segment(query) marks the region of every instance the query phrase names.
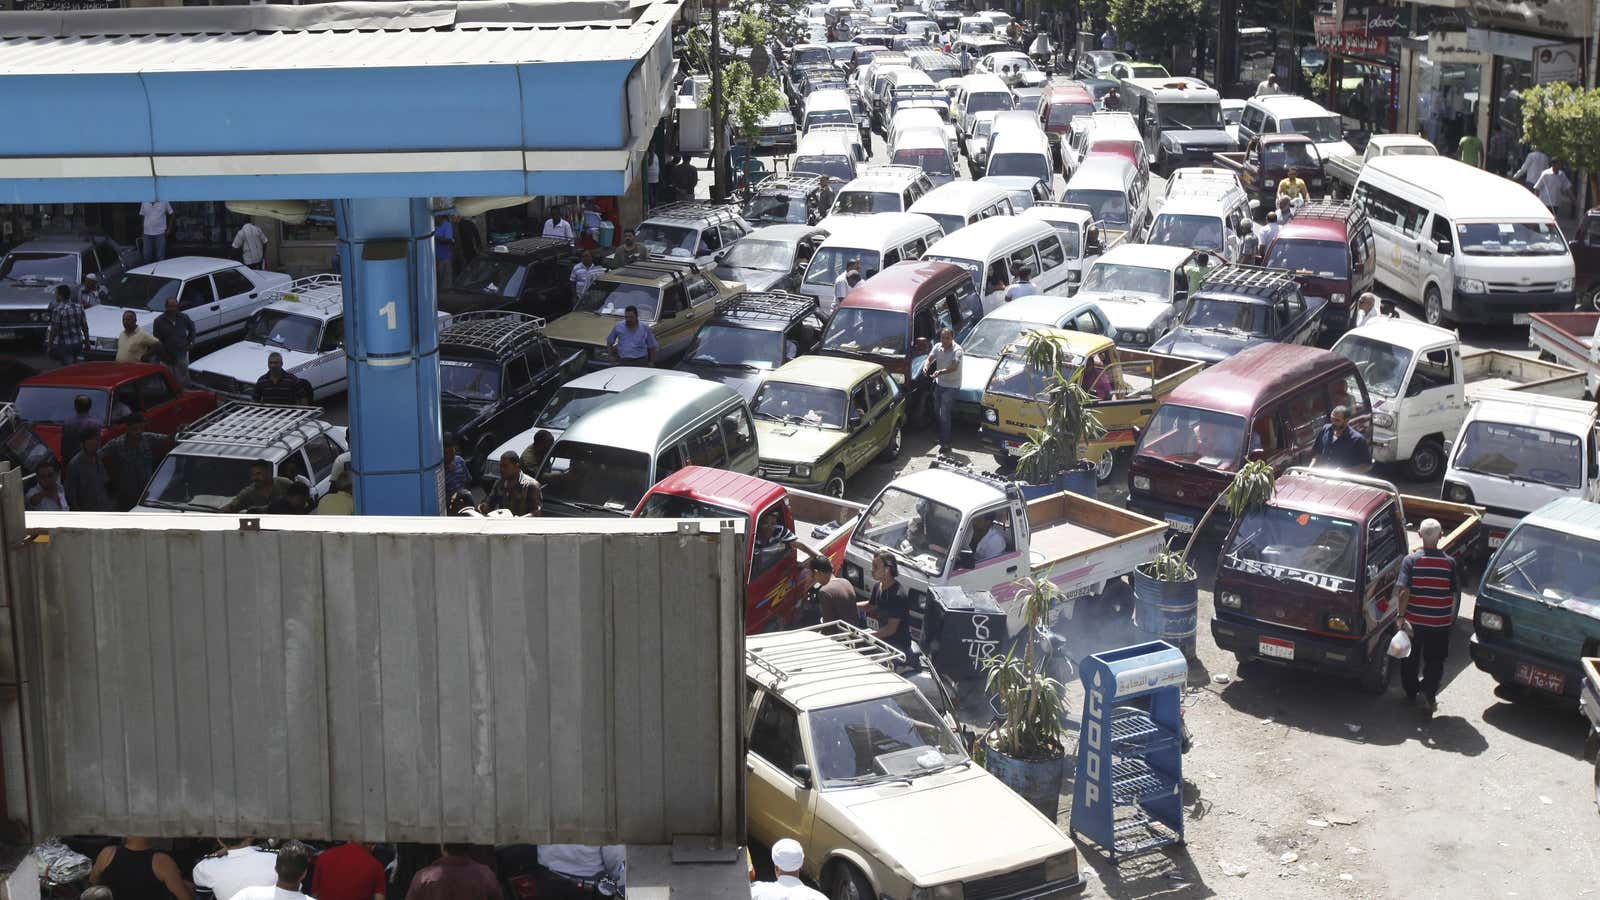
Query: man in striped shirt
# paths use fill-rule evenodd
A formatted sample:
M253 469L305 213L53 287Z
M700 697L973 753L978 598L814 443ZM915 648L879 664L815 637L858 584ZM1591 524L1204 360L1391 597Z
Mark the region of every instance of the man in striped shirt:
M1423 547L1403 559L1396 587L1401 628L1412 638L1412 651L1401 663L1401 682L1408 699L1415 702L1420 692L1424 708L1430 712L1437 708L1436 698L1448 653L1450 636L1459 603L1459 584L1454 560L1437 547L1443 529L1438 521L1432 518L1421 521L1418 531Z

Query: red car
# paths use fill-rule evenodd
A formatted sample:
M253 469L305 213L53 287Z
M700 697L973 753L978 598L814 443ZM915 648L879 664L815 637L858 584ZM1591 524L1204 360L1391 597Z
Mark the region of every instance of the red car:
M1320 201L1305 204L1279 232L1270 246L1262 248L1266 267L1294 272L1305 296L1327 298L1329 303L1323 314L1323 330L1335 338L1347 330L1360 295L1374 287L1376 269L1376 251L1372 229L1364 212L1351 202Z
M133 412L143 413L148 431L170 435L215 409L219 403L215 394L200 390L184 390L168 369L160 365L143 363L84 362L32 376L20 384L15 402L16 415L28 422L53 453L60 457L62 424L76 415L74 401L79 394L91 400L89 415L102 425L101 441L107 441L126 430L119 420Z

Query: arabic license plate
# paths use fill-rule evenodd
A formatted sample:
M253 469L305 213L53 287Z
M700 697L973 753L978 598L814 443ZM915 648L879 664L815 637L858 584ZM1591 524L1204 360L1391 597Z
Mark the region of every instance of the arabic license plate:
M1517 663L1514 673L1514 680L1518 683L1552 693L1560 694L1564 689L1565 683L1565 674L1527 663Z
M1258 639L1258 652L1260 656L1293 661L1294 657L1294 646L1292 642L1271 638L1263 637Z
M877 631L880 627L878 620L870 617L864 617L865 628L870 631Z
M1007 452L1017 452L1021 450L1023 443L1018 441L1005 440L1002 445Z
M1165 513L1163 518L1173 530L1185 533L1193 532L1195 527L1195 520L1191 517L1173 513Z
M1488 545L1490 549L1498 549L1503 543L1505 536L1505 532L1491 532L1488 541Z

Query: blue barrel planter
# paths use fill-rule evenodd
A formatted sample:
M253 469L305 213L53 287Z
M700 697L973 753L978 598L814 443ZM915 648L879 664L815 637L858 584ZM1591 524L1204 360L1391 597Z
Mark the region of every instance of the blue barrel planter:
M1058 474L1055 479L1045 483L1035 484L1019 481L1019 488L1025 500L1032 500L1058 492L1067 491L1092 498L1097 497L1097 480L1091 463L1087 468L1080 468Z
M1192 568L1188 571L1189 577L1186 581L1164 581L1147 574L1148 563L1133 572L1134 616L1136 627L1153 640L1163 640L1176 646L1189 658L1195 658L1198 618L1198 580Z
M999 751L989 742L982 747L985 769L1027 801L1053 822L1057 821L1060 809L1060 797L1064 776L1064 757L1041 760L1030 760L1014 758Z

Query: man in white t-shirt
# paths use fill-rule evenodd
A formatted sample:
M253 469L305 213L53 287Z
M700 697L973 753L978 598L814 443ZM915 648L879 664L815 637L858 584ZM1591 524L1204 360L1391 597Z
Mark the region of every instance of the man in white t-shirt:
M169 216L175 211L169 202L163 201L147 201L140 204L140 213L143 220L142 233L144 262L149 263L166 259L166 245L169 228Z
M197 888L208 891L218 900L232 900L239 891L252 886L271 888L277 881L276 867L277 855L253 845L253 838L221 839L224 848L219 855L211 855L194 865L193 882Z
M847 262L846 269L835 278L833 301L832 305L824 311L824 315L831 315L833 311L859 281L861 265L859 259L852 259ZM857 277L853 281L850 277L852 273Z
M241 259L245 266L254 269L264 269L264 253L268 240L265 232L253 222L246 222L238 231L232 243L232 247L241 251Z
M275 856L275 883L267 886L256 885L242 888L233 895L233 900L309 900L301 890L301 885L310 866L311 852L302 842L291 840L280 846Z

